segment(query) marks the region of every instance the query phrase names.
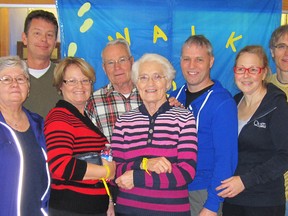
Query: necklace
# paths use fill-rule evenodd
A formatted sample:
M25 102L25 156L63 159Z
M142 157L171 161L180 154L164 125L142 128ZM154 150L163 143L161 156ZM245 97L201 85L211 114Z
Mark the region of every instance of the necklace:
M18 118L18 119L11 117L6 116L8 115L3 115L4 118L8 125L15 129L21 129L26 123L26 119L22 117L25 117L21 114Z
M12 121L7 119L5 119L8 124L9 125L14 128L18 128L20 126L20 122L21 120L16 121Z

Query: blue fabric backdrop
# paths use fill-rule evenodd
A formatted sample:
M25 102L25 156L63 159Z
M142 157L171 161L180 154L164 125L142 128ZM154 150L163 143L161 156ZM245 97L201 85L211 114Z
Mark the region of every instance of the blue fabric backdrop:
M212 79L218 79L233 95L238 91L234 83L232 69L237 52L246 45L257 44L264 47L269 57L272 70L275 71L275 66L270 56L268 45L272 31L280 25L280 21L282 9L282 0L251 0L247 1L239 0L135 0L120 1L116 0L96 0L92 1L78 0L55 0L59 18L61 42L61 57L73 56L82 57L95 68L97 80L93 88L97 89L107 84L108 80L102 68L101 51L108 41L116 38L123 37L130 43L133 56L136 60L146 53L158 53L168 58L174 66L177 72L174 88L179 87L184 81L179 63L181 46L186 39L192 34L203 34L210 40L214 48L215 62L211 72Z

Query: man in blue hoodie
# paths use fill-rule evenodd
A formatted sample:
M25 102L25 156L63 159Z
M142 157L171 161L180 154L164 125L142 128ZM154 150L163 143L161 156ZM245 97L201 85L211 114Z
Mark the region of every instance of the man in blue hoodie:
M182 46L181 61L181 70L187 83L169 95L174 97L188 109L193 113L197 120L198 138L198 154L197 169L195 179L189 186L189 197L192 216L212 216L221 215L221 206L223 199L217 195L216 187L220 185L222 180L232 176L235 170L237 163L237 136L238 125L236 104L230 93L216 80L210 79L210 71L214 62L213 50L210 41L201 35L195 35L189 37Z

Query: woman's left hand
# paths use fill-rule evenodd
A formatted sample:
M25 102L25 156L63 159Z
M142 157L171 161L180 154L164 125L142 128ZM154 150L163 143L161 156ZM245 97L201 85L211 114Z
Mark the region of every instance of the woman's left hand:
M130 171L127 171L122 175L115 180L115 181L118 186L118 187L128 190L132 189L134 187L133 176L133 170L128 170Z
M147 166L148 170L154 172L158 174L165 173L171 173L172 171L172 165L170 161L167 158L163 157L155 157L157 158L152 158L148 159L147 164Z
M242 192L245 188L245 187L240 177L241 176L233 176L223 181L221 181L222 184L216 188L217 192L218 190L222 190L219 194L218 192L218 196L220 196L224 198L231 198L237 195Z
M107 216L115 216L114 205L114 203L110 201L109 200L109 204L108 209L106 213L107 213Z

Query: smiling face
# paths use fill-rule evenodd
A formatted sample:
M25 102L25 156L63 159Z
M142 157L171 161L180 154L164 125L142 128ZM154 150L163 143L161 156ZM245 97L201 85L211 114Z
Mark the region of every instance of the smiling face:
M185 45L182 50L181 63L181 67L184 78L185 78L190 92L195 92L199 91L212 84L212 82L210 78L210 70L214 62L214 57L208 54L208 52L207 48L203 46L203 47L195 44L191 44L189 45Z
M102 55L103 61L103 68L109 79L109 80L117 91L124 85L132 85L131 78L131 70L133 62L133 57L130 57L129 54L128 50L126 49L125 45L121 44L113 44L115 45L110 45L106 47L103 51ZM112 61L116 62L113 64L107 64L112 62L114 62ZM121 61L121 59L125 59L125 61Z
M22 40L25 46L26 44L27 46L27 51L28 59L31 58L40 59L44 60L48 59L50 60L51 53L52 53L57 41L56 34L55 26L51 23L43 19L39 18L36 18L31 21L30 26L28 32L28 34L22 33Z
M139 78L136 84L136 85L144 104L148 110L149 112L149 107L153 107L157 110L166 100L166 92L169 87L169 83L168 83L164 69L164 68L160 63L153 61L146 61L148 62L143 62L139 67ZM141 77L148 77L148 79L141 79Z
M286 45L286 47L285 46L281 46L286 48L276 48L271 49L271 53L276 65L277 71L277 73L285 73L288 75L288 47L287 49L288 43L288 35L287 33L280 37L279 39L276 43L275 46L280 45Z
M73 64L71 64L66 68L63 80L77 80L78 82L74 85L70 83L70 85L67 81L66 83L62 83L62 85L60 88L61 92L62 90L63 99L67 101L73 105L83 114L85 105L91 94L92 89L92 85L91 83L87 83L81 82L80 81L89 79L88 77L84 75L79 67Z
M4 84L3 81L0 81L0 106L3 107L1 106L7 107L16 105L17 106L21 106L26 99L28 95L29 91L29 83L28 79L27 82L20 84L16 82L15 78L24 77L24 80L26 77L23 71L20 67L16 66L15 67L11 67L4 69L0 72L0 77L1 79L6 76L9 76L13 78L13 79L12 83L8 84Z
M254 74L249 74L247 70L242 74L234 74L235 76L235 82L239 89L245 94L250 95L257 94L257 92L262 91L264 87L264 86L263 82L266 76L267 72L267 68L266 68L262 69L260 73ZM235 67L243 67L247 68L256 67L263 68L264 64L263 66L263 62L256 54L244 52L238 57Z

